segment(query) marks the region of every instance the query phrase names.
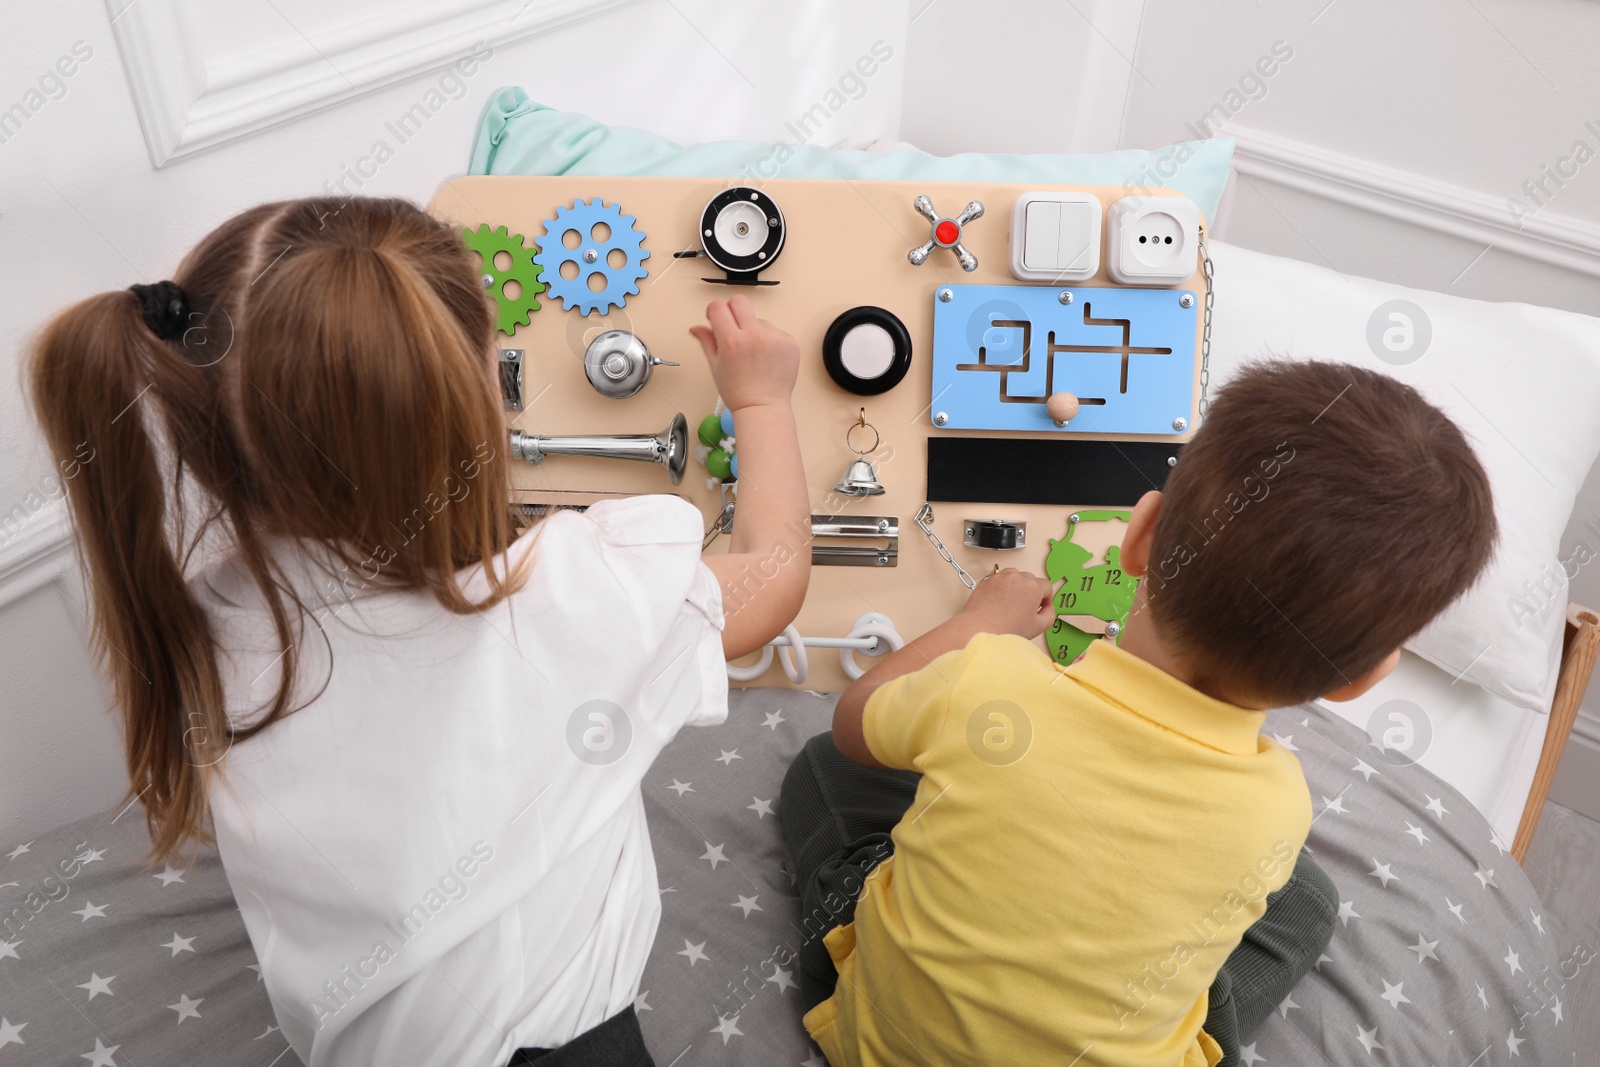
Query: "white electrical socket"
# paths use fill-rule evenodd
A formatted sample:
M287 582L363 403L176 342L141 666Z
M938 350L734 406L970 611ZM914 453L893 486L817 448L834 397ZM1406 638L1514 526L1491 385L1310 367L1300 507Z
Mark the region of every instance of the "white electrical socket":
M1127 196L1117 201L1109 211L1108 273L1113 280L1128 285L1162 286L1177 285L1188 281L1196 271L1200 218L1198 207L1188 198L1161 196Z

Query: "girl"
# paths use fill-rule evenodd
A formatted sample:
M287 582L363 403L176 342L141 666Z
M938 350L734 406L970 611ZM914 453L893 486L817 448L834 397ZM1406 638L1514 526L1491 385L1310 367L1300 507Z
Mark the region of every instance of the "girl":
M747 297L713 303L695 334L739 429L742 492L730 553L701 559L702 516L675 496L635 497L557 513L514 541L492 308L457 231L402 200L312 199L262 205L225 222L186 257L173 281L90 297L52 319L28 358L32 399L53 453L80 461L68 493L91 589L95 638L121 708L131 788L145 806L157 860L207 838L208 815L282 1031L306 1064L507 1064L553 1052L545 1063L649 1064L631 1009L660 912L640 789L643 772L681 726L720 723L727 713L724 661L762 646L796 615L808 580L807 503L790 398L799 360L794 339L757 317Z

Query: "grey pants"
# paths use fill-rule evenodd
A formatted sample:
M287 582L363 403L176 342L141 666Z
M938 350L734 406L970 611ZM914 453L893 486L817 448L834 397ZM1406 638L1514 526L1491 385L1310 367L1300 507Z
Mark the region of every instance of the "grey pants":
M920 776L914 772L864 767L843 756L827 733L810 738L787 772L780 796L782 829L796 868L802 903L802 940L799 952L800 990L806 1011L831 996L838 976L821 938L829 929L851 922L863 878L893 852L890 832L912 803ZM1248 1040L1316 960L1331 939L1339 903L1336 889L1328 877L1303 850L1287 883L1267 898L1266 912L1246 933L1211 985L1205 1030L1225 1051L1220 1067L1238 1067L1240 1045Z

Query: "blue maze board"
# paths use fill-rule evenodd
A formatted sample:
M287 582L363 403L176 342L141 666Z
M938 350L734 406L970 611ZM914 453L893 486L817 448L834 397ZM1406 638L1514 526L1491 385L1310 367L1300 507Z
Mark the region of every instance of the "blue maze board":
M931 418L942 428L1102 434L1182 434L1192 422L1198 295L1188 290L1125 288L1076 288L1005 285L948 285L935 292ZM1078 396L1081 410L1063 429L1046 414L1047 397L1062 391Z

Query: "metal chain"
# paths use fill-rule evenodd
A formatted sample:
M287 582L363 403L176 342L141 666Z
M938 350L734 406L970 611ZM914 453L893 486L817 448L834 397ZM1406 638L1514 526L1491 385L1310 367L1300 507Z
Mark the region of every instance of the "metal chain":
M1204 297L1200 379L1201 391L1198 410L1203 421L1208 409L1209 366L1214 299L1214 267L1209 252L1206 230L1202 227L1199 239L1199 249L1206 286Z
M933 511L930 503L924 502L913 520L932 544L943 560L953 567L963 585L969 590L975 589L977 582L956 560L938 536L933 531L930 524L933 519Z

